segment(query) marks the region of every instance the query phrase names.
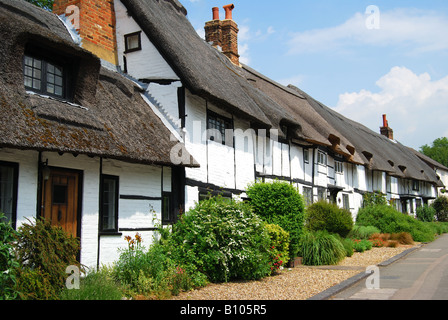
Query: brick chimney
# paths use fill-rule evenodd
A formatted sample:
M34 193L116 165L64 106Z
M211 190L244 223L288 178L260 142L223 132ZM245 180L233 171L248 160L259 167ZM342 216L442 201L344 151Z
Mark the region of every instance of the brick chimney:
M387 137L388 139L393 140L394 140L394 136L393 129L389 127L388 120L387 121L387 116L385 113L383 116L383 125L380 129L381 134Z
M71 19L69 20L78 19L75 23L78 27L79 34L82 39L82 47L90 51L100 58L117 66L116 35L115 29L116 23L114 5L114 0L54 0L53 13L60 15L65 15ZM75 11L66 8L75 5L78 9Z
M210 43L214 47L220 50L222 49L222 22L220 21L219 14L219 7L215 7L211 10L213 10L213 20L205 23L205 36L206 42Z
M219 14L219 8L215 7L213 9L213 20L205 23L205 37L207 42L212 44L216 48L221 49L224 54L230 59L232 63L239 66L238 41L238 35L239 29L232 17L232 12L235 7L232 3L223 7L225 11L225 20L220 21Z

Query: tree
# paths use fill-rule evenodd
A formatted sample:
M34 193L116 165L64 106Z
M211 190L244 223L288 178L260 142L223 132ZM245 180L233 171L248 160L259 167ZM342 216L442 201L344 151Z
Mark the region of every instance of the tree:
M51 11L52 11L53 5L54 0L26 0L26 1L38 6L46 10Z
M422 146L420 150L420 152L427 156L443 165L448 167L448 138L446 137L435 139L432 145L433 146L426 145Z

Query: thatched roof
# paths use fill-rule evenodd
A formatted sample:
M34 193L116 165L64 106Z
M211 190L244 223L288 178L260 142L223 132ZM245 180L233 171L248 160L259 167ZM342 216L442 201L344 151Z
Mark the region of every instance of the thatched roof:
M268 128L272 126L271 120L264 114L263 109L274 103L248 83L242 74L240 69L232 64L226 56L219 52L200 38L187 18L185 8L176 0L121 0L127 9L165 59L180 78L185 86L193 93L200 96L237 115L250 120L256 125Z
M303 139L314 144L326 146L335 152L344 156L349 162L364 165L371 170L386 172L393 176L431 182L440 186L440 180L432 168L408 148L396 141L392 141L360 124L345 117L324 105L296 87L292 86L285 87L246 66L242 66L246 73L246 77L251 83L273 99L286 110L289 116L300 124ZM266 113L274 113L277 111L272 109Z
M23 1L11 0L0 0L0 87L0 147L7 147L45 151L52 151L99 156L133 162L172 166L170 151L177 141L170 141L171 133L156 115L142 97L143 90L138 84L115 72L103 68L97 57L74 44L66 28L56 15L45 11ZM76 78L73 84L73 99L70 103L26 91L23 78L23 56L29 46L40 47L68 58L76 65Z

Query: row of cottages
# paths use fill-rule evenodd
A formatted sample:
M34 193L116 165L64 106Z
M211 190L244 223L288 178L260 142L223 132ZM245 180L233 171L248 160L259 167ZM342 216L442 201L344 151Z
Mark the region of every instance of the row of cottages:
M148 84L147 91L165 118L184 140L186 149L201 166L186 169L185 208L189 208L197 201L211 194L244 198L247 185L257 179L269 180L278 179L287 181L295 185L305 197L308 204L320 199L333 201L350 210L355 216L362 203L362 194L371 191L382 191L403 212L414 213L417 207L436 197L438 188L444 186L433 167L428 165L413 151L393 139L393 132L384 116L380 134L376 133L328 108L294 86L284 87L245 65L240 64L238 52L238 27L232 17L234 5L224 6L225 19L220 20L220 8L213 8L211 21L205 23L205 41L199 37L186 17L186 9L177 1L114 0L116 20L117 54L118 67L133 78ZM176 157L178 162L190 164L180 156ZM439 171L448 170L439 166Z
M176 0L55 0L53 14L20 0L0 0L0 110L0 208L16 228L28 219L43 216L81 239L80 262L90 267L114 262L120 253L117 249L124 246L123 236L141 233L145 244L149 244L159 223L169 225L198 201L212 194L244 199L246 186L258 179L267 180L280 179L294 184L309 203L321 199L333 201L356 214L362 203L362 194L371 191L382 191L404 212L412 213L419 206L436 197L438 188L444 187L439 176L448 169L424 157L394 140L386 118L380 134L342 116L293 86L283 86L239 62L237 38L239 28L232 18L233 5L224 6L226 18L220 21L219 9L213 8L213 19L205 24L206 41L200 38L188 20L185 8Z

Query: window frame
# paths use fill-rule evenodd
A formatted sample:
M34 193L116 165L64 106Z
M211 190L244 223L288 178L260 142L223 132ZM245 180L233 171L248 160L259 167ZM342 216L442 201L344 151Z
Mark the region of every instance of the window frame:
M327 153L324 152L320 150L318 150L317 163L321 165L326 166L328 165Z
M344 172L344 167L343 162L335 160L335 173L338 174L343 174Z
M415 191L420 191L420 181L418 180L414 180L416 179L412 180L412 190Z
M305 164L309 164L309 150L310 149L306 148L304 150L303 148L304 162Z
M342 193L342 196L343 208L347 210L350 210L350 199L349 195L344 193L343 195Z
M24 85L27 90L35 92L39 94L46 95L59 99L69 100L69 96L67 92L68 88L67 73L68 71L66 66L61 62L31 53L26 52L23 57L23 69ZM33 65L35 60L39 60L41 63L40 75L40 79L31 76L31 80L38 79L40 82L40 88L38 89L33 87L27 86L25 82L26 77L30 77L30 76L26 75L26 68L29 67L26 63L27 58L33 59ZM49 84L48 77L49 74L53 74L53 77L61 77L62 81L61 85L62 91L61 95L54 93L48 91L47 86ZM61 75L58 75L48 70L49 65L62 69ZM55 86L59 86L55 83L51 83Z
M17 163L2 161L0 161L0 167L7 167L11 169L13 169L12 194L12 204L10 221L13 228L16 229L17 212L18 192L19 167L19 164Z
M230 147L234 147L234 140L233 133L231 141L227 134L227 130L234 130L234 126L233 119L223 116L215 112L208 110L207 113L207 140L213 141L218 143L214 138L213 132L216 130L221 133L221 144L226 145ZM224 125L222 129L222 125L219 129L217 126L211 127L211 121L213 120L217 123L219 122Z
M161 214L162 221L162 225L170 225L175 223L176 219L176 217L174 217L173 194L172 192L162 192ZM168 200L168 209L165 205L165 200ZM168 216L166 219L166 210L168 210Z
M139 31L135 32L124 35L124 39L125 49L124 54L129 53L139 51L143 50L142 49L141 35L142 31ZM133 48L129 48L128 43L128 39L135 36L137 36L138 43L137 47Z
M118 228L119 208L119 176L110 175L102 174L100 184L100 204L99 231L102 233L118 233L119 227ZM114 228L106 229L104 225L105 210L104 197L104 188L105 180L113 180L115 183L115 187L114 194L115 192L114 205Z
M305 202L305 204L307 207L313 204L314 200L313 202L314 195L313 197L313 187L308 187L304 186L303 189L303 195Z

